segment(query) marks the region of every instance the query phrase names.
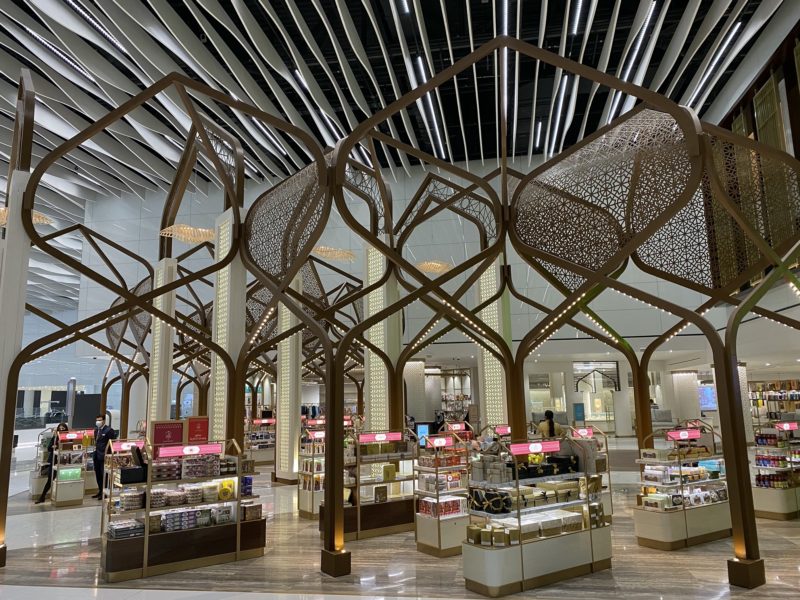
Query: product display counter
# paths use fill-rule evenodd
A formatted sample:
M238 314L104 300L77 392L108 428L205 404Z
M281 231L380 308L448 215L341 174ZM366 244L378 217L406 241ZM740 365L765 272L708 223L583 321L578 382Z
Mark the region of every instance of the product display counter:
M409 433L408 438L402 431L388 432L363 432L345 439L344 504L344 529L346 541L375 537L415 530L414 466L416 459L416 439ZM320 507L320 531L324 517L324 503Z
M78 430L67 432L60 432L57 445L54 449L54 455L53 478L51 490L51 501L54 506L61 507L81 505L86 494L96 494L98 490L91 456L94 449L93 430Z
M794 421L773 423L756 431L755 438L756 445L751 450L751 467L754 486L752 492L756 517L778 520L790 520L800 518L800 439L793 437L799 425Z
M606 455L601 452L603 433L594 428L585 428L580 431L572 429L561 439L504 444L496 443L473 461L470 485L470 512L473 524L468 527L462 548L466 589L492 597L510 594L610 568L612 552L610 518L604 507L603 497L611 486Z
M249 429L245 436L246 453L249 458L254 461L256 465L274 465L275 457L276 423L276 419L272 418L266 419L252 419L249 423Z
M151 447L146 441L112 441L105 459L109 485L103 512L101 562L105 581L116 582L263 556L265 546L266 522L262 515L262 505L254 502L257 497L252 495L252 476L242 474L239 448L232 442L212 442L195 445Z
M298 495L298 510L300 518L309 519L317 519L320 512L319 508L324 498L325 456L325 429L304 429L300 437L299 450Z
M661 550L674 550L731 536L731 521L723 456L714 453L719 445L712 442L711 448L698 443L702 438L702 423L694 422L689 426L665 432L666 439L673 442L673 447L666 449L642 449L637 463L643 465L641 489L633 513L635 533L638 545Z

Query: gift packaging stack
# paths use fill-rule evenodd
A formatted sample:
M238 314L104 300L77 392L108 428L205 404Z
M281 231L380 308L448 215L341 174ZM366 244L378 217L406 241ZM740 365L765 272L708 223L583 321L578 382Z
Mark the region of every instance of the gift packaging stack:
M457 489L465 487L466 482L462 481L462 473L458 471L451 471L441 474L436 474L420 473L418 477L418 489L427 492L445 492L449 490Z
M441 496L438 500L431 498L420 498L419 503L419 513L435 518L440 518L452 516L467 515L467 498L456 496Z
M120 520L109 523L107 530L108 537L112 539L119 539L143 536L144 534L144 524L141 520L127 519L125 520Z
M218 477L220 474L220 457L217 455L207 455L203 456L195 456L184 458L181 465L181 479L192 479L208 477Z
M176 480L181 478L181 462L176 460L156 460L152 466L152 480Z

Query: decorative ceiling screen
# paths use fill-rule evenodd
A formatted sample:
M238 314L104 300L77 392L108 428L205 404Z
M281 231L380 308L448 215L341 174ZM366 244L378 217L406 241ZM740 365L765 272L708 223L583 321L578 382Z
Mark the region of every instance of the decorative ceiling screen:
M777 75L773 74L761 89L756 92L754 99L754 106L757 136L759 141L784 151L786 146L784 135L784 130L780 108Z

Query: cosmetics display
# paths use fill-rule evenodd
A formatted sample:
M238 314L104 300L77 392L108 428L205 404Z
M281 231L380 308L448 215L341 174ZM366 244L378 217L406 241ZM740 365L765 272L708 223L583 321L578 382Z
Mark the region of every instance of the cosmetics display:
M256 418L247 421L245 436L245 453L249 459L253 461L255 465L261 465L274 464L275 456L276 432L276 418Z
M665 440L668 447L656 449L641 449L638 464L642 465L640 492L637 496L637 505L633 511L635 533L638 545L663 550L674 550L726 537L732 533L724 457L714 452L721 451L721 439L713 432L710 447L706 443L707 435L701 431L714 432L712 428L699 421L692 421L665 433Z
M417 550L436 557L460 555L465 526L470 522L468 493L469 471L469 442L454 430L422 437L417 465L414 469L416 475L414 492L417 497L417 510L415 523Z
M565 579L610 568L612 551L610 529L612 507L609 489L610 481L604 433L591 427L591 434L580 434L570 427L563 438L514 443L494 443L473 460L469 492L469 510L471 520L462 536L463 570L467 589L492 597L516 592ZM506 478L510 469L511 481L496 482ZM476 472L474 466L479 464L483 467Z
M339 442L344 444L344 526L345 540L353 540L413 530L415 509L414 482L416 474L413 469L417 456L417 440L407 437L405 433L400 431L357 432L348 430L343 441ZM325 506L321 505L319 518L321 527Z
M755 447L750 449L750 458L753 486L753 499L756 516L776 520L790 520L800 517L800 438L794 438L799 423L792 421L779 421L757 428L755 432Z
M152 447L144 440L115 440L110 443L106 458L106 470L109 475L102 520L102 565L106 581L115 582L260 556L264 553L266 526L261 504L254 501L252 475L239 476L240 460L237 446L230 442L211 442L198 445ZM146 475L143 481L127 482L129 469L137 469Z

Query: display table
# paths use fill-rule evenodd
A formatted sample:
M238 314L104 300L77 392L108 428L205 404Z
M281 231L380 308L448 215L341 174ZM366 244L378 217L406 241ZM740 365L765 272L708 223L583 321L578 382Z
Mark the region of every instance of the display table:
M635 535L640 546L662 550L674 550L728 537L732 534L729 502L725 501L702 506L681 508L669 511L651 510L641 507L634 508L633 513Z
M460 554L466 528L470 522L470 515L458 515L450 517L443 517L437 518L419 513L416 513L416 536L417 550L430 555L438 557L455 556Z
M521 544L502 548L480 546L466 542L462 543L463 569L467 589L491 597L507 595L610 568L612 552L611 527L607 526L527 541Z
M777 520L791 520L800 517L800 488L778 489L758 487L754 486L752 489L755 512L756 517Z

